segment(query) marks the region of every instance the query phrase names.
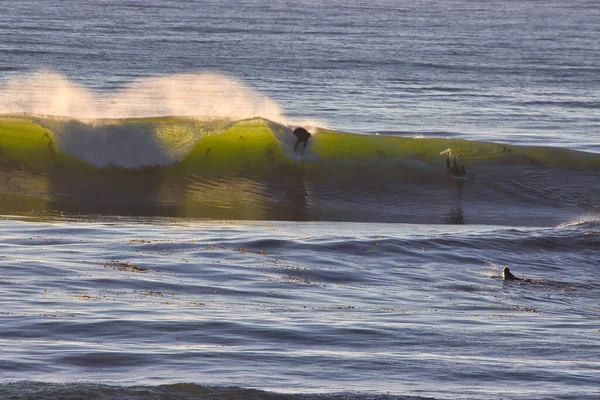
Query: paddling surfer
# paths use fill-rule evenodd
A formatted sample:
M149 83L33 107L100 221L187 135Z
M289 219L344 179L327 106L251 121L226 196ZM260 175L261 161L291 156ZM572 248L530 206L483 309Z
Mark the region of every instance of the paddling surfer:
M522 280L522 279L517 277L511 273L509 268L508 267L504 267L502 271L502 280Z
M528 278L519 278L514 275L511 273L509 268L508 267L504 267L502 271L502 280L520 281L527 282L537 282L533 280Z
M294 129L293 133L298 139L294 147L294 152L296 152L299 144L302 143L304 144L302 150L304 150L311 135L307 130L301 127Z

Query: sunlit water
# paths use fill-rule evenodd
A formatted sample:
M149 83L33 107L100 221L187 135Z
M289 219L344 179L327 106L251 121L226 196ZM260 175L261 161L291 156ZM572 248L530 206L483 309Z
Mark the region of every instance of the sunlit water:
M403 198L377 202L377 187L327 203L327 213L315 213L309 201L302 217L276 209L271 219L336 219L342 222L253 222L139 218L84 214L27 218L29 203L0 193L1 209L19 209L21 217L3 216L0 225L0 398L172 399L413 398L462 399L597 399L600 379L600 238L597 170L540 176L535 166L512 178L508 167L501 182L480 171L472 187L484 187L476 201L441 189L426 197L397 185L392 192ZM352 132L494 141L514 145L548 145L599 153L600 7L597 1L372 1L287 2L282 0L237 2L207 1L90 2L26 0L0 3L0 113L23 111L75 116L209 115L242 119L256 115L286 124L301 122ZM499 273L504 266L532 282L503 282ZM343 219L387 221L420 221L420 225L349 222ZM80 196L105 196L103 188L87 181L95 190ZM353 215L343 213L343 204L352 204ZM88 211L79 204L71 204L74 213ZM7 182L20 176L7 168ZM430 222L476 224L484 225L434 225Z
M147 89L143 79L185 73L216 72L240 81L275 101L289 120L310 120L345 131L432 137L455 137L497 141L512 144L543 144L600 152L599 70L600 47L596 32L600 29L600 4L589 0L535 2L511 0L476 2L462 0L401 2L388 0L365 2L360 0L292 3L283 0L231 2L215 1L192 2L170 1L124 2L117 0L98 2L24 0L3 5L0 14L0 84L14 78L22 80L38 71L58 71L74 84L118 100L131 99L131 93L118 94L128 88ZM164 85L157 91L142 91L144 102L136 109L181 114L194 107L201 116L215 107L202 96L197 96L178 113L168 106L170 95ZM223 85L223 97L208 94L218 104L248 111L249 103L239 103L230 91L231 86ZM51 75L45 83L37 83L37 89L22 89L34 98L58 80ZM10 108L16 93L0 95L0 109ZM197 87L173 85L178 93L194 93ZM279 112L271 106L260 115L267 118ZM101 112L120 106L107 102ZM262 109L259 100L249 109ZM81 88L69 88L81 96Z
M2 221L0 271L3 304L0 363L4 381L89 382L129 386L192 383L205 386L229 386L285 392L334 392L430 396L438 398L595 398L599 374L599 316L597 266L600 260L600 234L597 221L555 228L454 227L392 224L265 222L261 223L160 221L115 219L103 221ZM505 266L534 282L508 282L500 280L500 269ZM35 389L35 383L4 387L16 393ZM137 396L123 388L122 396ZM73 385L73 393L87 388Z

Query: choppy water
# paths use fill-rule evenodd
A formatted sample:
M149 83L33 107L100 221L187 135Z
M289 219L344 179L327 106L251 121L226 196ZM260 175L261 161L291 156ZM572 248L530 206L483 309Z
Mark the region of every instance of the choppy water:
M244 162L260 162L261 141L236 141L230 148L259 148L252 158L230 157L240 170L194 171L205 158L177 164L200 136L169 135L172 124L145 142L149 128L125 130L121 124L65 130L56 150L38 137L20 140L6 118L0 120L0 213L0 281L0 398L15 399L355 399L595 399L600 397L600 284L600 179L596 161L600 148L600 40L600 5L595 1L350 1L144 1L22 1L0 2L0 114L25 112L79 118L198 116L238 120L258 116L288 129L297 124L372 135L366 141L342 135L352 167L331 168L341 144L325 146L325 135L312 138L304 159L291 158L295 167L258 174ZM466 182L453 181L438 158L443 138L455 138L471 174ZM383 136L437 138L425 151L416 143L408 156L398 156L403 148L379 150ZM502 282L499 271L506 266L529 282ZM480 146L473 152L474 139L506 144L507 149ZM68 163L62 152L97 166ZM284 152L293 148L293 141L278 138ZM519 147L547 145L563 148L556 150ZM157 145L159 136L172 153Z
M191 222L115 219L106 221L42 222L3 220L1 226L2 327L0 361L4 381L98 382L112 386L105 388L77 383L70 396L91 392L91 398L102 398L105 390L115 398L143 398L148 390L169 395L202 396L221 391L212 385L302 393L345 392L348 399L362 394L446 398L594 398L598 396L600 291L597 266L600 260L600 232L597 220L555 228L457 227L381 224ZM41 385L33 383L4 384L1 388L11 393L37 393ZM510 266L516 275L532 278L535 282L505 282L498 277L502 266ZM223 398L266 397L229 388ZM41 386L50 393L62 393L63 386ZM170 385L182 383L209 386L183 389ZM115 385L143 387L118 389Z

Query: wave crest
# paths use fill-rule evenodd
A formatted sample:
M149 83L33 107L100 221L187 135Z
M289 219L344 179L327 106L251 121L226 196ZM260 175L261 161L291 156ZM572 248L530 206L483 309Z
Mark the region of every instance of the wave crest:
M596 215L588 215L577 218L564 223L559 224L556 228L559 229L590 226L593 227L600 227L600 214Z

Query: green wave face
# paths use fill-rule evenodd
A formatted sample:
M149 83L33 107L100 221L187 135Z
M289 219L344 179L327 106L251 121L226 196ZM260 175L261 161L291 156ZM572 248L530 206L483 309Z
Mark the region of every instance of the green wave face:
M453 139L421 139L345 133L324 129L316 129L305 151L294 152L295 139L291 128L262 119L236 121L222 120L200 120L174 117L85 121L38 116L0 117L0 211L4 213L55 211L182 216L213 218L413 221L419 214L429 222L443 221L449 197L456 197L457 184L461 187L460 197L470 195L474 202L470 209L503 206L548 208L550 214L566 206L572 210L597 210L600 189L597 184L600 167L600 155L557 148L508 146L501 144ZM468 174L457 181L445 161L455 158L467 168Z
M4 118L0 120L0 155L3 161L3 167L7 164L27 163L36 169L46 169L51 164L52 154L54 150L52 143L53 139L52 132L45 129L39 125L26 120L8 119Z
M331 162L349 162L356 161L371 164L387 164L407 160L419 161L432 166L439 164L448 155L451 159L457 156L462 163L473 165L479 165L503 163L508 164L541 165L570 168L581 168L598 169L600 165L600 155L558 148L540 147L508 146L502 144L454 139L426 138L411 138L354 134L325 130L321 130L312 149L319 155L319 159Z
M0 143L3 161L26 162L33 168L42 170L57 162L74 162L78 159L96 167L114 166L135 169L152 166L186 165L192 168L207 166L229 170L251 165L267 167L276 164L302 164L308 167L353 165L359 167L395 164L409 160L431 166L437 166L444 162L446 155L459 158L461 162L472 165L502 163L592 169L600 169L600 155L558 148L510 146L495 143L450 139L411 138L354 134L324 129L317 129L304 152L294 154L293 149L296 140L290 128L261 119L237 121L221 120L201 121L189 118L171 117L83 121L59 118L32 117L26 118L0 118Z
M179 162L186 168L201 173L203 169L212 170L219 170L225 173L231 170L235 171L243 169L265 170L280 165L287 165L290 161L285 157L282 143L275 135L266 121L257 119L255 120L241 121L234 124L226 130L203 136L185 157Z

